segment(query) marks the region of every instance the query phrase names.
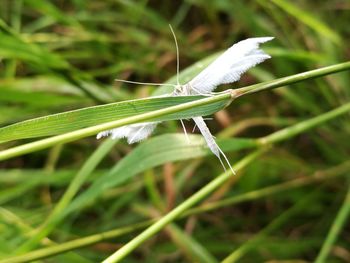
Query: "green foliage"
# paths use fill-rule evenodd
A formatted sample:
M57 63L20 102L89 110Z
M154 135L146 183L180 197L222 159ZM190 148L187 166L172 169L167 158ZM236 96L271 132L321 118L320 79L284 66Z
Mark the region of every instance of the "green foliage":
M17 139L41 137L55 135L65 133L84 128L116 120L120 120L128 117L135 116L188 102L197 100L204 97L196 96L188 96L190 97L180 96L182 97L167 98L169 97L141 99L126 101L85 108L46 116L25 121L4 127L0 129L0 142L4 142ZM216 112L226 106L230 98L229 97L220 101L215 101L208 105L200 106L195 109L188 110L180 114L176 113L167 115L163 117L152 119L156 121L161 121L191 118L197 116L205 116Z
M232 1L228 0L212 1L85 1L5 0L0 3L0 161L0 262L28 262L50 257L50 262L141 262L239 262L288 261L345 262L350 246L347 236L350 208L349 197L350 109L348 40L350 36L348 4L345 0L325 1L284 0ZM223 50L241 39L259 36L275 36L274 41L263 47L273 58L249 71L240 82L217 89L234 91L209 97L148 98L171 92L173 88L169 86L134 85L115 82L115 78L144 82L176 84L176 53L173 39L168 26L169 22L175 29L180 50L180 82L185 83L195 76ZM190 134L188 143L177 120L199 115L215 115L215 120L207 122L238 174L224 172L218 161L206 147L202 136ZM150 138L136 145L128 145L122 140L95 140L96 133L105 129L150 120L164 121ZM184 121L188 131L193 129L192 123Z

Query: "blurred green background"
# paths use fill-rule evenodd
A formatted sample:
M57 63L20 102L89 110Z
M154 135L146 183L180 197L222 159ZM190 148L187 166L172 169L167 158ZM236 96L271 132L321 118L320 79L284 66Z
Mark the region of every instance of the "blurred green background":
M226 49L236 42L249 37L274 36L274 40L262 47L272 58L246 73L238 83L222 86L218 90L241 87L349 60L350 4L348 0L317 1L263 0L250 1L236 0L139 1L115 0L86 1L0 0L0 127L39 116L106 103L150 96L158 87L115 82L114 78L144 82L163 83L176 74L176 50L168 24L174 28L180 51L180 70L215 53ZM313 262L324 244L329 230L342 206L349 187L350 131L349 115L346 115L278 144L257 159L208 199L213 202L228 198L238 198L232 203L225 204L213 210L186 217L149 240L124 262L217 262L236 250L240 251L237 262ZM27 252L48 244L43 243L16 250L28 240L32 229L38 227L50 213L77 173L86 174L88 178L78 193L82 193L98 178L114 169L120 169L119 174L127 173L135 163L140 162L146 147L136 151L141 145L129 145L123 140L116 142L105 141L105 152L97 157L91 155L104 142L92 137L75 142L0 162L0 255L4 258L14 253ZM116 186L104 191L82 209L70 211L66 218L52 228L49 238L58 243L140 222L166 212L184 200L223 171L214 155L159 165L148 163L145 167ZM206 123L218 139L231 137L258 138L340 106L349 100L349 72L344 72L245 97L234 102ZM141 230L52 257L44 262L97 262L108 256ZM350 226L345 223L331 248L327 262L350 262ZM178 121L162 123L151 137L183 131ZM235 163L249 152L248 150L227 152L231 163ZM29 141L23 140L0 145L0 150ZM240 197L249 192L255 193L250 200L239 201ZM192 131L193 123L185 121L188 131ZM121 168L115 168L123 159L126 164ZM275 193L271 186L281 187Z

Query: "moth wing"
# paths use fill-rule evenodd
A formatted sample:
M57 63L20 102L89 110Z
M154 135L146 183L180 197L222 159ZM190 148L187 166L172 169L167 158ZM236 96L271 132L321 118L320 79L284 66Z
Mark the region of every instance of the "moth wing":
M219 158L220 160L220 154L219 147L216 143L215 140L212 135L203 118L201 117L195 117L191 118L193 119L195 123L205 140L209 149L213 152L213 154Z
M117 139L126 138L129 144L132 144L143 140L150 136L151 134L154 130L159 122L147 122L143 123L140 123L128 125L113 129L109 130L103 131L97 134L96 138L99 139L111 135L112 139ZM158 97L167 97L172 95L168 93L166 94L159 95L157 96L153 96L153 98Z
M129 144L135 143L143 140L147 138L154 130L158 122L146 122L148 123L144 123L128 125L110 130L101 132L97 134L97 139L111 135L112 139L115 139L126 138Z
M215 140L205 122L203 118L201 117L195 117L191 118L193 119L205 140L207 144L208 147L219 160L224 169L226 170L225 166L221 159L221 155L222 155L230 168L233 174L235 174L235 172L232 167L228 159L224 153L217 144Z
M250 68L271 57L259 49L259 44L264 43L273 39L272 37L261 37L257 38L250 38L239 42L233 45L188 83L194 88L194 92L208 93L214 90L216 86L233 82L239 80L240 76Z

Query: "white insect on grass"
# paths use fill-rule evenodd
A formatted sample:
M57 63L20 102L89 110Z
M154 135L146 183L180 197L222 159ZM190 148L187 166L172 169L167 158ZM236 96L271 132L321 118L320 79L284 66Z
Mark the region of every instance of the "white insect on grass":
M163 96L185 96L198 95L211 96L213 91L218 85L231 83L239 80L242 74L250 68L255 66L265 60L271 57L262 50L258 46L273 39L273 37L266 37L250 38L239 42L230 47L213 62L189 82L183 85L179 84L179 54L177 41L171 25L170 28L175 40L177 59L177 85L169 84L146 83L122 80L116 79L118 81L135 84L156 85L162 86L166 85L174 87L174 91L170 94L166 94ZM129 125L107 131L100 132L97 136L97 139L106 136L111 135L113 139L122 138L127 138L128 143L133 143L138 142L148 137L153 131L159 122L148 122ZM222 156L233 173L235 173L232 168L226 156L217 144L206 124L202 116L196 116L192 118L205 140L208 147L219 160L226 171L226 169L221 157ZM182 120L180 120L186 136L187 140L189 140L185 127Z

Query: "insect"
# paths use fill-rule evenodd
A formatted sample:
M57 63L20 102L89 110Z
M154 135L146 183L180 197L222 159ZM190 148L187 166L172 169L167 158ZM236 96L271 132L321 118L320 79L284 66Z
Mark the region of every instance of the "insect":
M207 67L189 82L183 85L179 84L179 55L178 46L174 32L170 25L171 32L174 36L177 54L177 85L167 84L174 87L174 91L163 96L183 96L198 95L211 96L213 91L218 85L231 83L239 80L242 74L250 68L255 66L265 60L271 57L262 50L258 46L273 39L273 37L265 37L251 38L238 42L229 48ZM106 136L111 135L113 139L122 138L126 138L129 144L141 141L149 136L155 128L158 122L146 122L129 125L106 131L101 132L97 135L97 139ZM226 156L217 144L202 116L197 116L192 118L205 140L208 147L219 160L226 171L225 166L220 158L222 155L233 173L235 173L230 164ZM123 82L137 84L163 85L165 84L144 83L131 81L119 80ZM182 120L180 120L187 138L188 139L185 127Z

